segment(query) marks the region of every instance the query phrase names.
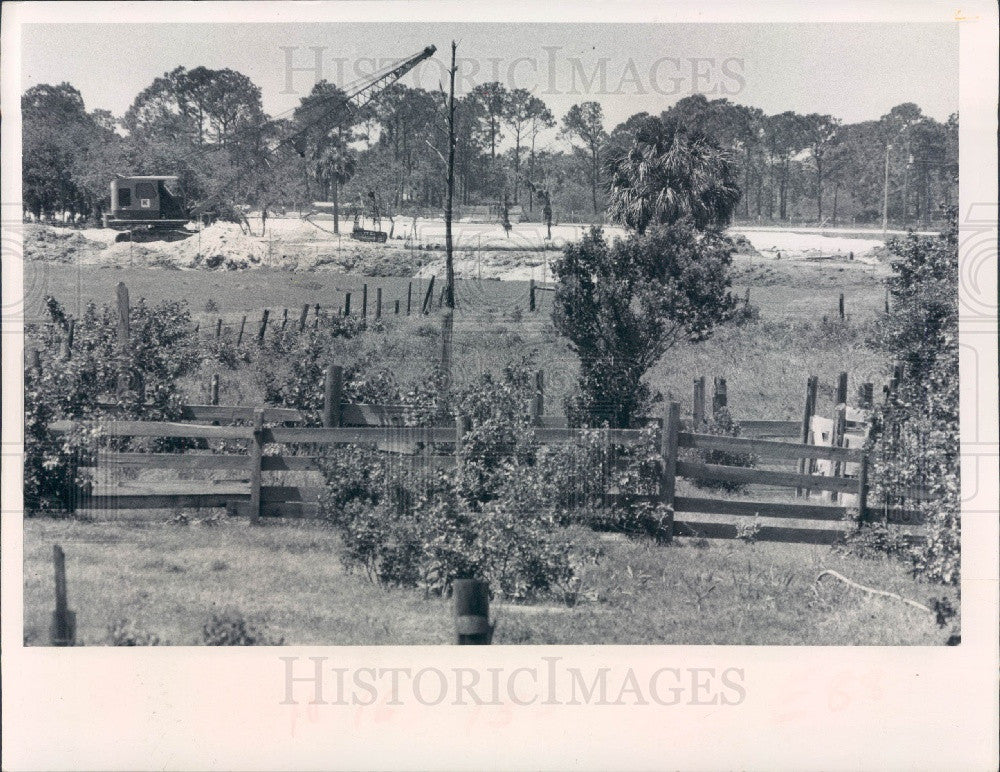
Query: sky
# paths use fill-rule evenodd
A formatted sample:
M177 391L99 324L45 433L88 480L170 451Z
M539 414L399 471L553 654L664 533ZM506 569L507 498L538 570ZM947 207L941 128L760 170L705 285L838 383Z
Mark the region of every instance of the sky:
M958 108L958 33L957 24L675 24L663 25L447 23L337 24L154 24L28 25L24 28L22 86L68 81L82 92L87 109L104 108L119 116L154 78L180 65L187 67L232 68L245 74L262 89L264 109L273 116L292 109L317 79L317 62L322 77L342 85L433 44L438 53L402 81L434 90L444 82L451 39L458 40L459 91L490 79L534 91L560 119L574 103L594 99L602 104L608 129L640 110L657 114L681 98L697 92L760 108L770 114L789 110L829 114L848 122L876 119L901 102L916 102L927 115L942 121Z

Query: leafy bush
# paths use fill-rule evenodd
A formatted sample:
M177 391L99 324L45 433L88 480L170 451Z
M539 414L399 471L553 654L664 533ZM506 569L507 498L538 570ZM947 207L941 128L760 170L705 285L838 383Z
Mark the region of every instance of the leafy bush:
M204 645L217 646L249 646L256 645L275 646L284 644L283 637L272 637L264 623L247 619L240 611L230 610L213 613L202 629L202 637Z
M661 466L656 427L647 428L644 442L623 449L606 445L606 430L583 430L577 442L561 446L535 446L526 408L532 382L530 358L508 365L500 376L483 375L477 383L454 396L460 413L468 421L454 470L428 469L393 464L390 456L368 448L344 447L319 462L327 482L320 506L324 516L341 532L345 565L361 567L371 580L389 586L421 586L428 592L445 593L455 578L472 575L486 579L501 596L515 600L549 595L571 602L579 592L581 571L600 556L600 548L570 535L573 524L585 524L595 528L663 536L671 514L655 502ZM608 488L620 490L609 507L604 500Z
M110 644L114 646L155 646L160 645L161 641L157 635L138 627L134 621L126 619L122 619L117 621L110 626L108 635Z
M130 311L130 355L123 361L117 349L117 308L89 304L75 325L72 358L64 360L61 351L69 326L65 312L56 300L47 296L46 303L52 324L29 332L29 347L37 351L38 369L32 361L25 367L25 507L30 513L50 509L57 501L62 509L72 509L71 491L86 481L79 477L78 468L97 446L100 429L81 429L68 434L54 434L47 425L59 419L89 420L109 412L120 419L171 420L180 416L181 398L177 385L178 379L193 371L198 363L198 353L189 313L183 303L166 302L151 306L141 299ZM183 446L184 440L158 439L144 443L156 451ZM111 442L117 449L141 445L144 441L116 439ZM125 390L119 390L119 376L124 373ZM101 407L110 402L111 409Z
M905 367L904 377L888 400L874 411L870 442L872 498L897 503L909 487L926 487L930 500L904 503L923 516L925 541L907 551L916 573L932 581L958 585L960 577L959 411L958 332L958 222L953 209L948 229L938 237L919 237L912 234L889 242L889 250L898 257L892 264L895 274L889 284L893 297L892 312L883 318L871 341L892 353Z
M651 395L641 378L674 345L684 340L695 342L708 338L716 325L733 317L737 303L730 291L729 269L733 248L731 240L714 231L700 232L686 219L670 225L651 228L646 233L608 244L600 228L594 228L578 243L570 243L552 267L559 280L554 296L552 316L556 330L567 339L580 360L580 395L567 406L570 416L592 426L607 422L624 429L632 417L647 409Z

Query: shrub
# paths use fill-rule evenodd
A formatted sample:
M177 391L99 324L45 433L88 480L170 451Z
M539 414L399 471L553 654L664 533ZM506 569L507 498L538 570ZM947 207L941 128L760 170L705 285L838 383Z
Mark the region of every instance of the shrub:
M114 646L155 646L160 645L161 641L157 635L138 627L134 621L126 619L122 619L117 621L110 626L108 635L110 644Z
M31 340L38 354L40 369L31 364L25 368L25 507L28 512L43 511L57 505L64 509L72 509L71 491L86 480L79 478L78 469L98 444L99 429L82 429L69 434L54 434L47 425L59 419L88 420L108 412L99 406L106 401L113 404L111 411L118 419L171 420L180 416L181 400L176 381L194 370L199 360L189 313L183 303L161 303L153 307L140 300L130 311L130 354L125 364L125 390L117 390L122 363L117 350L117 309L89 304L74 329L73 357L67 361L60 355L69 322L60 304L49 296L45 303L52 323L39 332L32 331ZM184 447L185 440L160 439L144 443L156 451ZM116 439L111 442L117 449L142 446L144 441Z
M272 637L263 622L248 620L240 611L228 610L213 613L202 629L202 640L205 645L214 646L223 646L282 645L284 641L282 637Z
M738 303L730 292L729 272L733 243L716 231L699 232L688 219L670 225L651 228L648 232L608 244L600 228L594 228L578 243L570 243L552 267L559 280L554 296L552 316L556 330L567 338L580 360L580 395L567 407L571 416L579 416L592 425L607 421L619 428L628 427L630 418L648 407L651 394L641 378L669 349L681 341L701 341L710 336L714 326L731 318Z
M871 340L901 360L906 371L894 394L874 411L869 444L873 500L880 497L892 503L908 488L921 485L929 490L930 500L905 504L923 516L925 541L907 551L916 574L933 581L958 585L960 576L959 407L958 334L958 277L957 218L952 210L948 229L938 237L920 237L912 235L889 242L890 252L899 256L892 264L895 274L889 283L893 299L892 312L883 318Z
M660 464L657 429L648 427L644 443L613 450L605 445L605 430L585 430L576 444L536 448L525 410L531 382L531 361L526 359L508 365L501 376L483 375L478 383L455 396L460 411L469 421L454 470L409 468L391 463L390 457L369 448L347 447L320 461L327 483L320 507L325 517L341 532L344 564L362 568L371 580L387 586L419 586L432 593L446 593L455 578L472 575L486 579L500 596L513 599L554 596L571 603L579 594L581 570L600 557L600 548L570 535L573 523L662 537L671 514L648 497L658 491ZM604 491L609 487L621 490L611 507L604 507Z

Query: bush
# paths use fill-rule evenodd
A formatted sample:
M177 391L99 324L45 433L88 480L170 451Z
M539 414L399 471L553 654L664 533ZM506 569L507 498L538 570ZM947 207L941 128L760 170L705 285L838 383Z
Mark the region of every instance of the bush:
M138 627L134 621L126 619L120 619L110 626L108 635L110 644L114 646L155 646L160 645L161 641L157 635Z
M181 398L176 382L196 368L199 358L192 325L185 304L166 302L152 307L141 300L130 310L130 355L125 364L125 391L118 391L121 360L117 350L117 309L89 304L74 328L73 357L66 361L60 353L68 330L68 320L60 304L49 296L45 300L52 324L31 333L31 342L38 353L39 369L32 363L25 367L25 508L31 513L55 508L72 509L71 491L84 482L77 470L98 445L99 429L83 429L67 434L54 434L47 425L59 419L89 420L109 412L119 419L170 420L180 417ZM115 439L111 444L117 449L146 446L159 451L185 446L186 440L159 439L151 441ZM110 412L100 406L105 402L113 403Z
M371 580L387 586L417 586L434 593L445 593L456 578L473 575L486 579L500 596L512 599L556 597L568 602L577 597L582 569L600 557L600 548L571 535L574 524L664 537L671 513L649 499L657 493L661 466L656 428L647 428L645 441L623 449L605 446L605 430L584 430L578 442L571 445L536 447L526 415L532 372L530 359L508 365L501 376L485 375L466 391L455 395L460 411L469 421L454 470L410 468L391 463L391 457L372 449L355 447L340 450L319 462L328 482L320 505L324 516L341 532L344 564L362 568ZM619 489L612 506L604 507L607 488Z
M957 218L952 210L948 229L938 237L920 237L912 235L889 242L890 252L899 256L892 264L895 274L889 284L893 297L892 312L883 318L871 340L891 353L904 364L904 376L893 395L874 411L870 438L872 499L882 498L890 503L899 501L907 488L918 486L928 488L930 499L919 503L905 502L906 507L916 509L924 518L925 541L907 551L916 574L933 581L957 585L960 579L959 408L958 331L958 281Z
M202 633L203 644L211 646L245 646L260 645L273 646L282 645L285 640L281 637L272 637L263 622L248 620L240 611L229 610L214 613L203 626Z
M619 428L627 428L631 417L647 410L651 394L641 378L673 346L682 341L698 342L710 336L714 326L731 318L738 303L730 291L729 269L733 247L731 240L714 231L700 232L686 219L671 225L654 227L646 233L608 244L600 228L594 228L578 243L568 244L552 267L559 280L554 296L552 316L556 331L566 337L580 360L580 394L567 408L571 417L579 417L591 426L607 421Z

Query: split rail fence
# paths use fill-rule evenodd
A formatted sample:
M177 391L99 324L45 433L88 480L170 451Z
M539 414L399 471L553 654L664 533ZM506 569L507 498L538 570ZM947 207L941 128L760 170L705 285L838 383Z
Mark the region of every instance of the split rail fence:
M131 486L96 484L75 492L78 509L115 510L225 507L230 514L251 517L317 517L322 486L277 484L263 479L274 473L318 473L316 457L299 453L317 453L322 446L373 445L401 463L436 466L456 464L466 426L462 420L429 427L403 427L405 407L343 404L343 369L338 366L328 367L321 427L304 427L305 416L293 408L186 405L178 422L101 420L99 424L103 437L184 438L208 441L240 441L244 447L234 452L189 451L168 453L98 451L90 460L97 475L114 469L226 471L239 474L239 481L136 482ZM760 524L755 537L760 540L828 544L840 541L851 527L848 515L857 512L857 523L878 521L912 525L919 523L897 496L895 506L868 506L868 460L863 448L798 441L774 438L794 437L811 421L808 398L804 424L788 421L743 421L741 427L752 436L736 437L703 433L704 379L696 380L692 419L681 420L679 403L672 401L658 423L662 473L657 494L650 497L673 509L673 535L731 539L739 534L738 524L697 517L703 515L809 521L808 525ZM794 490L800 496L818 492L837 502L745 500L677 494L677 478ZM542 444L577 442L581 431L567 427L564 417L542 415L543 399L540 387L531 407L534 440ZM688 450L748 454L785 469L761 469L692 460ZM642 429L603 429L608 445L632 445L646 437ZM725 405L725 380L716 378L713 410ZM49 426L55 432L70 431L77 423L60 420ZM906 502L927 497L926 490L905 491ZM817 464L827 464L827 473L812 473ZM841 403L837 415L847 413Z

